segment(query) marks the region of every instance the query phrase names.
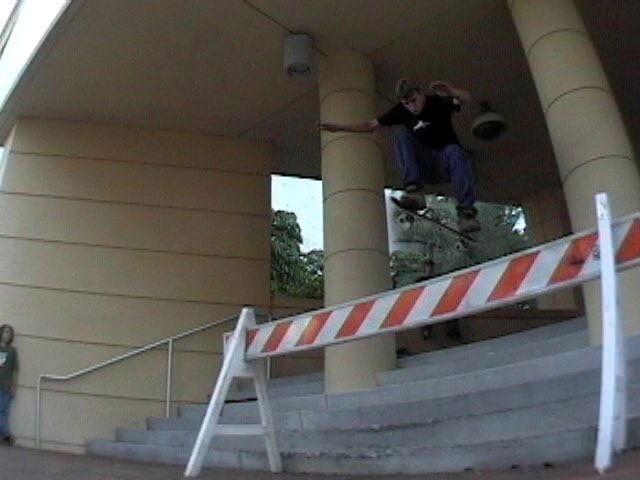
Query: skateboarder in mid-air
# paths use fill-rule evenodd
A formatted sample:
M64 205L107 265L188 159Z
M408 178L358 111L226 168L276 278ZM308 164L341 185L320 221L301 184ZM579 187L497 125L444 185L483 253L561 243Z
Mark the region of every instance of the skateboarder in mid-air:
M451 183L457 203L457 209L460 232L469 233L480 230L480 225L476 218L474 181L471 163L460 144L451 122L451 113L460 110L461 102L468 103L471 99L468 92L455 88L444 82L432 82L427 93L416 83L402 79L397 82L396 93L399 103L377 118L366 122L353 124L321 123L321 129L331 132L343 131L357 133L366 133L371 132L382 126L392 127L394 154L395 161L403 176L404 192L398 201L399 205L407 210L416 211L426 208L423 185L428 184Z

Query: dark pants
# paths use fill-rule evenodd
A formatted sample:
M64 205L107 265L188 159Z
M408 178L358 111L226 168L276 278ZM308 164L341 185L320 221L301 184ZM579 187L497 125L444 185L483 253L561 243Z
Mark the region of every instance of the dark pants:
M0 389L0 439L9 435L10 435L9 426L9 409L11 401L11 397L10 392L5 392Z
M471 161L460 146L455 144L447 145L440 149L431 149L421 144L415 136L404 126L392 128L395 160L403 176L404 186L415 185L420 187L424 184L430 184L451 183L459 209L469 209L473 207L475 200L474 176Z

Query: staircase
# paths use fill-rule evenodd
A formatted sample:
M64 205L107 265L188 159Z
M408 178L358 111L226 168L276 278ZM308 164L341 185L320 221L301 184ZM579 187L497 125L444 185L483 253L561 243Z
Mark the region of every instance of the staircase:
M401 358L397 370L377 373L378 388L341 394L324 395L322 374L314 374L270 380L269 389L285 471L298 472L348 474L370 474L448 472L469 469L500 469L520 465L555 463L593 456L598 415L601 349L588 346L585 319L575 319L482 342ZM186 464L205 410L205 405L180 406L178 418L148 418L148 429L143 431L118 429L115 441L97 440L89 442L87 449L90 454L151 462ZM264 442L262 437L227 437L214 440L204 465L252 470L269 470ZM629 446L640 446L640 336L628 340L629 376ZM241 384L231 398L244 401L225 404L222 423L257 423L258 413L253 391Z

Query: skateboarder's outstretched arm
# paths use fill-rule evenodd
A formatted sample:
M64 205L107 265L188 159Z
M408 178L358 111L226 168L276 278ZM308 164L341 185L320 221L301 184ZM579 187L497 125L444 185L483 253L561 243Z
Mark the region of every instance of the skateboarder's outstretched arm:
M321 123L320 126L321 130L325 130L329 132L341 132L339 131L354 133L369 133L375 130L381 126L376 118L367 122L349 124L329 123L330 122Z
M429 89L438 94L453 97L458 99L462 103L470 103L472 99L470 93L465 90L459 88L455 88L446 82L438 80L436 80L430 83Z

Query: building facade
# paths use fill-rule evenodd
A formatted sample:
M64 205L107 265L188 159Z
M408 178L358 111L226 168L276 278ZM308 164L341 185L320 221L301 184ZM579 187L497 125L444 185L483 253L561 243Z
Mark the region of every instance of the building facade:
M20 445L32 446L35 438L35 386L42 373L65 373L97 363L158 339L235 314L246 304L267 315L308 308L309 304L281 305L270 294L270 174L275 173L323 178L326 305L390 289L383 187L397 185L386 135L319 133L317 121L367 121L392 104L395 79L446 80L471 92L475 101L455 121L462 141L477 163L481 198L524 205L530 228L540 242L595 225L593 194L609 191L617 217L640 210L640 179L635 151L640 143L640 113L633 99L639 95L634 22L640 9L634 2L586 0L471 0L318 2L314 3L223 0L214 2L75 0L67 3L9 93L0 113L0 132L5 148L2 160L0 235L0 294L3 300L2 322L15 325L22 370L12 421ZM47 448L81 452L88 438L111 436L116 426L141 424L148 415L163 415L166 352L157 351L72 382L44 385L42 443ZM395 367L395 338L384 337L328 348L324 356L326 391L339 392L374 385L373 372ZM176 344L173 399L176 404L205 401L220 363L222 327ZM315 40L313 75L302 82L288 78L282 67L282 39L295 31L307 31ZM509 122L508 134L491 145L477 141L468 130L481 100L489 100ZM541 300L547 307L574 307L584 299L593 343L600 341L598 292L588 285L582 294L563 293ZM629 333L640 333L637 271L621 275L623 309ZM282 373L319 368L318 355L282 361Z

